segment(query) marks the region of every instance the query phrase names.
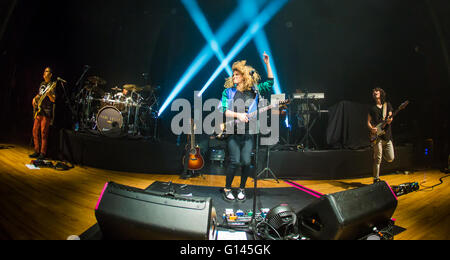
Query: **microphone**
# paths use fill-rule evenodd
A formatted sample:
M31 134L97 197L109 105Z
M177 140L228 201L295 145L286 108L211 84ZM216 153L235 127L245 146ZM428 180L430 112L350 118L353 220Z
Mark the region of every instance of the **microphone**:
M59 77L57 77L57 80L63 82L63 83L67 83L67 81Z

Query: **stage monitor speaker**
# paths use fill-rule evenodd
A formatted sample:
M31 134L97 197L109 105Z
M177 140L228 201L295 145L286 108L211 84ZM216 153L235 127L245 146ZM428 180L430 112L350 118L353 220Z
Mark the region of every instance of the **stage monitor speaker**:
M113 240L206 240L215 238L216 214L210 198L177 196L178 195L149 191L122 185L113 182L109 182L105 185L96 207L95 214L96 218L104 239Z
M391 223L391 218L397 206L397 198L390 187L386 182L379 182L372 185L352 190L345 191L323 196L301 210L297 214L299 221L299 229L302 235L317 240L352 240L359 239L373 232L374 227L380 229Z

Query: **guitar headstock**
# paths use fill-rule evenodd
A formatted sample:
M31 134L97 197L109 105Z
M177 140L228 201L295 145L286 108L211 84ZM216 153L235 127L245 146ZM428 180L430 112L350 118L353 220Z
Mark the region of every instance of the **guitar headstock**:
M291 99L284 99L286 100L282 100L278 101L278 106L280 107L284 107L291 103Z
M403 102L399 107L398 110L402 110L406 108L406 106L410 103L408 99L407 101Z

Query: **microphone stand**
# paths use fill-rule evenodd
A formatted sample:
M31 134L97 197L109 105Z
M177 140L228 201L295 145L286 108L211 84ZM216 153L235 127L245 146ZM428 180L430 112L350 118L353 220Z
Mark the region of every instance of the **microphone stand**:
M254 176L254 181L253 202L253 209L252 207L253 212L250 226L255 234L256 234L256 218L255 220L256 212L257 188L257 173L256 175L258 165L259 149L260 126L260 121L259 123L260 118L259 111L259 103L261 99L260 93L258 88L255 84L254 89L254 91L256 95L257 102L256 103L257 114L256 131L257 129L256 136L256 142L255 163L255 169L253 172Z
M82 74L75 84L75 93L71 93L71 101L77 103L80 98L81 94L85 93L84 92L84 88L82 88L81 84L84 79L87 72L89 71L90 67L89 65L84 65L84 70ZM76 107L75 115L72 115L73 120L75 124L75 128L81 127L82 129L86 128L86 118L84 118L85 108L83 104L83 109L82 114L80 117L79 104L77 104Z

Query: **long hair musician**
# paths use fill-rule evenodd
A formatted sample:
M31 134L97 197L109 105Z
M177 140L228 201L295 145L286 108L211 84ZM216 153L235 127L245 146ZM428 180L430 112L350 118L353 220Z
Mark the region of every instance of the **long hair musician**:
M256 92L258 92L262 95L269 94L272 90L274 82L272 69L271 69L269 56L264 51L263 58L268 72L266 81L260 83L261 77L251 66L247 65L245 60L235 62L232 67L233 75L226 80L225 85L225 89L222 95L222 110L227 119L233 119L246 124L245 133L234 129L234 134L230 135L227 140L227 145L230 158L230 162L226 171L226 185L223 191L223 196L226 201L234 201L236 198L232 190L232 184L236 173L239 167L242 167L241 173L241 182L236 196L238 201L242 201L246 200L245 189L247 178L252 174L251 159L251 154L254 147L254 134L250 132L248 114L258 109L259 98ZM245 104L245 111L236 108L235 104Z

